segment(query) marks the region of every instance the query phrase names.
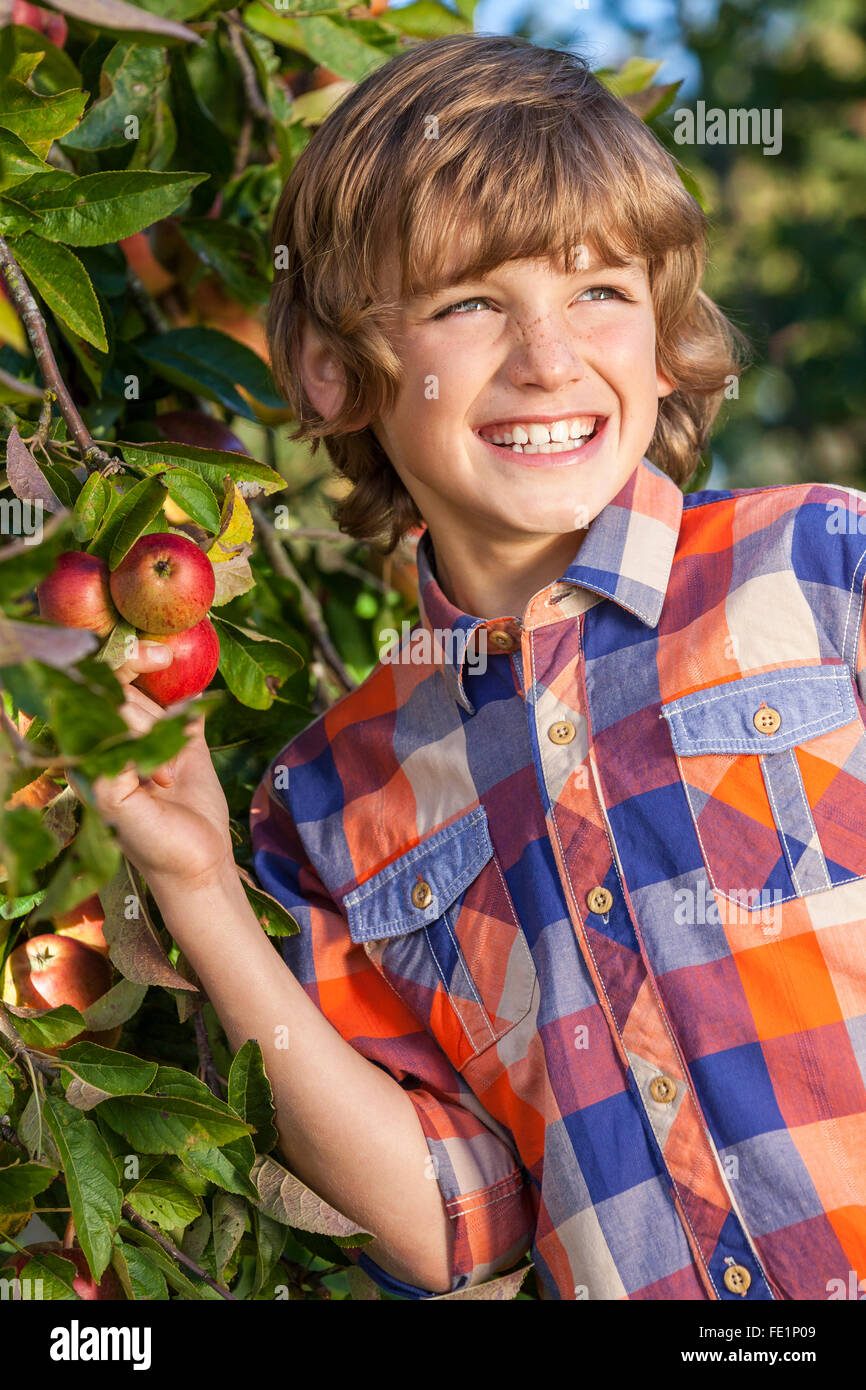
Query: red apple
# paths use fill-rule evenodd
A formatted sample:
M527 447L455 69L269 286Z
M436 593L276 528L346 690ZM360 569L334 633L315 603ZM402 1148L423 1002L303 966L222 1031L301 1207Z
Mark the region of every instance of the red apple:
M118 244L124 253L128 264L138 276L150 294L159 296L175 284L175 275L165 268L154 255L147 233L140 231L120 240Z
M98 895L94 894L69 912L59 915L52 920L57 934L77 940L97 951L107 959L109 958L109 947L103 932L104 913Z
M6 1262L20 1278L33 1257L41 1253L51 1253L70 1261L75 1265L77 1273L73 1280L73 1289L81 1299L99 1301L111 1300L116 1301L125 1300L126 1296L118 1278L111 1266L107 1267L98 1285L93 1279L83 1250L77 1246L64 1248L59 1241L41 1243L26 1247L25 1251L17 1254Z
M164 635L153 633L141 633L141 640L161 642L173 651L173 660L168 667L141 674L133 683L153 700L164 706L187 699L200 693L211 681L217 669L220 654L219 641L215 628L207 617L196 625L182 632Z
M49 621L71 628L88 628L104 638L120 619L111 598L109 582L109 570L104 560L82 551L71 551L61 555L55 568L36 588L40 616Z
M3 977L2 1001L23 1007L43 1010L69 1004L81 1012L106 993L112 983L112 968L108 960L92 948L73 938L51 934L43 934L24 941L9 954ZM74 1042L92 1041L108 1047L116 1045L121 1029L117 1027L107 1030L82 1032L68 1042L40 1049L53 1054Z
M209 610L215 594L215 576L212 564L205 554L187 537L172 533L152 533L141 536L110 576L110 593L122 616L135 627L160 636L185 631L196 626Z
M64 47L68 30L65 17L29 3L25 0L13 0L11 19L12 24L30 27L43 35L60 48Z

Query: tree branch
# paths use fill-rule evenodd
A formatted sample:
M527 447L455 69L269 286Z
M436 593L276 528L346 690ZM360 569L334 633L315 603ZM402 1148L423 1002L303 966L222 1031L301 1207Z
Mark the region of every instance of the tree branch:
M238 1301L230 1291L207 1274L205 1270L179 1249L149 1222L138 1214L128 1202L124 1201L122 1205L122 1214L132 1224L155 1240L172 1259L181 1264L197 1275L224 1299L230 1301Z
M202 1013L202 1006L195 1010L193 1018L199 1062L199 1076L219 1099L223 1099L221 1085L224 1081L217 1068L213 1056L205 1022Z
M276 573L296 585L299 591L302 613L314 636L314 642L322 657L347 692L357 687L356 683L345 668L327 630L321 606L296 569L272 524L257 503L251 503L251 509L260 532L263 547Z
M49 340L46 325L26 280L6 240L0 235L0 267L8 284L9 294L23 324L46 387L55 393L58 407L83 460L91 470L111 464L114 471L121 471L123 465L96 445L74 403L61 374Z

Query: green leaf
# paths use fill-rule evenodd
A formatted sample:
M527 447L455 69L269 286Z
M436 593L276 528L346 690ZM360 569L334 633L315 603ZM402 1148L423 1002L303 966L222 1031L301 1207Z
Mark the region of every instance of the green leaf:
M256 1243L256 1264L253 1297L260 1292L280 1257L290 1233L284 1224L280 1224L255 1207L254 1213L254 1224Z
M662 64L662 60L656 60L640 56L631 56L617 72L607 69L596 70L595 75L616 95L622 97L639 91L648 86Z
M52 243L32 233L26 233L15 240L14 251L24 273L40 293L50 309L76 333L101 351L107 351L108 347L102 315L94 288L82 263L66 246Z
M127 1099L113 1099L103 1102L100 1107L100 1116L130 1143L132 1149L145 1153L186 1153L197 1144L209 1144L220 1146L249 1133L250 1127L243 1122L226 1114L214 1104L208 1105L179 1096L162 1096L149 1094Z
M168 73L164 49L141 44L131 44L125 41L114 45L101 68L100 89L110 84L111 92L91 105L79 123L61 142L65 147L83 150L95 150L128 146L127 121L130 116L143 117L150 107L155 92Z
M7 195L0 195L0 229L8 238L30 230L39 228L40 218L23 204Z
M193 1282L151 1236L140 1230L129 1222L124 1221L121 1226L121 1232L124 1238L124 1245L131 1243L140 1248L150 1261L164 1277L168 1285L177 1291L183 1299L203 1301L213 1298L222 1301L219 1294L200 1281Z
M274 470L256 460L231 452L173 443L138 444L119 441L125 462L149 474L163 471L167 463L174 459L185 468L198 474L216 491L222 488L224 476L228 475L237 483L243 496L248 498L260 494L270 494L283 489L287 486L286 480Z
M0 1210L11 1211L22 1211L35 1196L46 1189L57 1175L57 1169L44 1164L31 1162L19 1162L8 1166L0 1168Z
M73 179L59 187L35 193L28 201L28 206L42 217L39 233L50 240L83 246L100 245L130 236L177 210L192 191L207 176L197 173L132 170L99 172ZM17 191L21 197L24 185L20 185Z
M168 494L193 520L211 532L216 532L220 525L220 507L212 489L202 477L190 469L176 466L172 466L165 471L164 478Z
M62 1082L68 1098L73 1087L76 1080L100 1091L104 1096L138 1094L145 1092L152 1084L158 1071L158 1064L112 1048L103 1047L88 1040L72 1045L56 1061L62 1069Z
M14 896L32 892L36 886L33 879L34 873L52 860L60 850L60 841L44 826L41 811L23 805L9 810L0 810L0 842L3 846L4 867L7 873L7 890Z
M266 934L274 939L298 934L300 929L296 921L279 901L263 890L256 884L251 882L242 874L242 880L247 898Z
M205 105L191 79L183 52L176 51L172 54L170 83L171 105L176 127L177 146L174 156L174 163L183 163L207 171L209 178L192 194L191 211L195 215L207 212L218 190L225 186L232 174L233 152L230 142Z
M98 1282L110 1262L113 1233L120 1221L122 1196L113 1159L95 1123L55 1094L46 1094L44 1098L44 1114L61 1157L77 1237L86 1256L91 1273Z
M249 1123L255 1127L256 1147L259 1152L268 1152L277 1142L277 1132L274 1124L275 1112L271 1085L265 1070L261 1047L255 1039L249 1039L242 1046L232 1061L228 1079L228 1101L230 1106Z
M166 494L163 485L155 477L142 479L124 494L112 510L107 513L88 549L90 553L106 560L111 570L115 568L161 509Z
M248 1135L218 1148L204 1146L193 1148L182 1156L184 1164L194 1173L200 1177L214 1183L225 1191L254 1202L258 1199L257 1190L249 1176L256 1157L254 1145Z
M35 154L21 138L10 130L0 128L0 189L12 188L35 173L49 171L51 167Z
M244 20L251 28L278 43L307 54L315 63L325 66L341 77L357 82L388 60L389 55L365 43L356 29L341 25L326 17L312 16L300 20L279 16L259 0L254 0L243 11Z
M22 1295L27 1291L34 1297L38 1297L40 1301L80 1301L73 1287L73 1281L77 1275L77 1270L73 1263L52 1252L42 1252L29 1259L25 1268L20 1277ZM0 1254L0 1260L11 1258Z
M110 504L113 494L108 480L99 473L95 472L89 475L75 503L73 525L76 541L89 541L95 534Z
M202 1208L201 1202L186 1189L177 1183L147 1176L126 1194L126 1200L141 1217L164 1231L170 1232L178 1228L184 1228L201 1214Z
M472 28L472 21L435 0L413 0L413 2L398 9L391 8L378 21L390 29L419 38L433 38L445 35L469 32Z
M286 644L239 627L213 615L213 620L220 638L220 654L219 669L229 689L242 704L255 709L268 709L273 702L276 691L284 681L304 664L300 655Z
M228 221L218 221L212 218L186 218L179 226L179 230L188 244L197 254L205 266L218 275L232 295L243 303L258 308L267 295L271 268L260 239L251 229Z
M122 1241L119 1247L115 1245L112 1257L112 1266L120 1279L128 1298L151 1302L168 1300L168 1288L164 1275L146 1251L126 1241Z
M148 986L124 978L118 981L113 987L86 1009L81 1012L90 1031L104 1031L126 1022L135 1015L144 999Z
M65 1004L28 1017L17 1013L17 1005L5 1004L0 1010L5 1008L11 1016L14 1026L26 1044L34 1049L52 1048L66 1042L85 1030L86 1025L80 1012L71 1005Z
M72 129L78 121L88 96L84 91L71 90L51 95L45 95L35 91L17 76L6 76L0 82L0 126L12 132L41 159L45 159L53 142Z
M219 1278L223 1278L223 1273L244 1234L247 1220L248 1206L241 1198L234 1194L219 1191L213 1198L212 1230L215 1262Z
M258 355L245 345L216 329L202 326L173 328L161 334L135 341L136 350L155 374L175 385L218 402L243 417L256 420L255 412L236 388L241 385L256 401L273 408L285 408L285 401L277 394L269 368Z

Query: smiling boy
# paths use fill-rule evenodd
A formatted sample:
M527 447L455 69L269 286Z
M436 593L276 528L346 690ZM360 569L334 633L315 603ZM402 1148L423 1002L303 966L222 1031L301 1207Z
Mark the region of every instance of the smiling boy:
M280 971L236 884L201 736L153 790L131 784L105 804L236 1046L259 1037L275 1095L281 1151L300 1178L377 1237L356 1256L382 1287L413 1298L467 1287L513 1266L530 1249L544 1298L746 1300L827 1298L831 1280L866 1274L866 749L862 537L827 525L828 509L859 495L815 485L683 494L737 360L738 335L701 291L705 219L652 135L575 57L504 37L438 39L389 62L351 92L314 136L289 178L273 226L287 269L275 279L269 327L275 373L308 438L322 438L349 487L337 510L342 527L357 538L396 540L423 519L418 555L421 624L433 644L420 658L411 641L289 743L263 779L251 811L256 874L298 920ZM154 827L183 797L167 866ZM287 1024L289 1050L268 1041Z

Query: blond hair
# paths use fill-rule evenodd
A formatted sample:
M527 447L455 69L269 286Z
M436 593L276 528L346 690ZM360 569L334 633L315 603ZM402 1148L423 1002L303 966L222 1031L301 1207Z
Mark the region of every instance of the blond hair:
M535 46L523 38L472 34L441 38L415 46L378 68L345 96L317 129L291 172L276 208L272 230L276 270L267 320L273 376L299 421L292 438L324 442L338 473L351 484L333 512L340 530L390 551L422 516L371 429L351 425L360 410L374 418L394 406L402 374L388 331L399 303L383 291L383 268L389 248L400 263L400 297L433 292L448 283L476 278L515 258L547 258L568 266L575 243L591 243L611 267L637 256L646 260L657 334L657 365L677 388L660 402L657 425L646 455L682 486L694 473L726 388L746 357L747 341L700 288L705 262L706 216L684 187L675 162L640 118L596 77L577 54ZM303 313L342 365L348 387L341 412L326 421L306 397L298 368L299 328Z

